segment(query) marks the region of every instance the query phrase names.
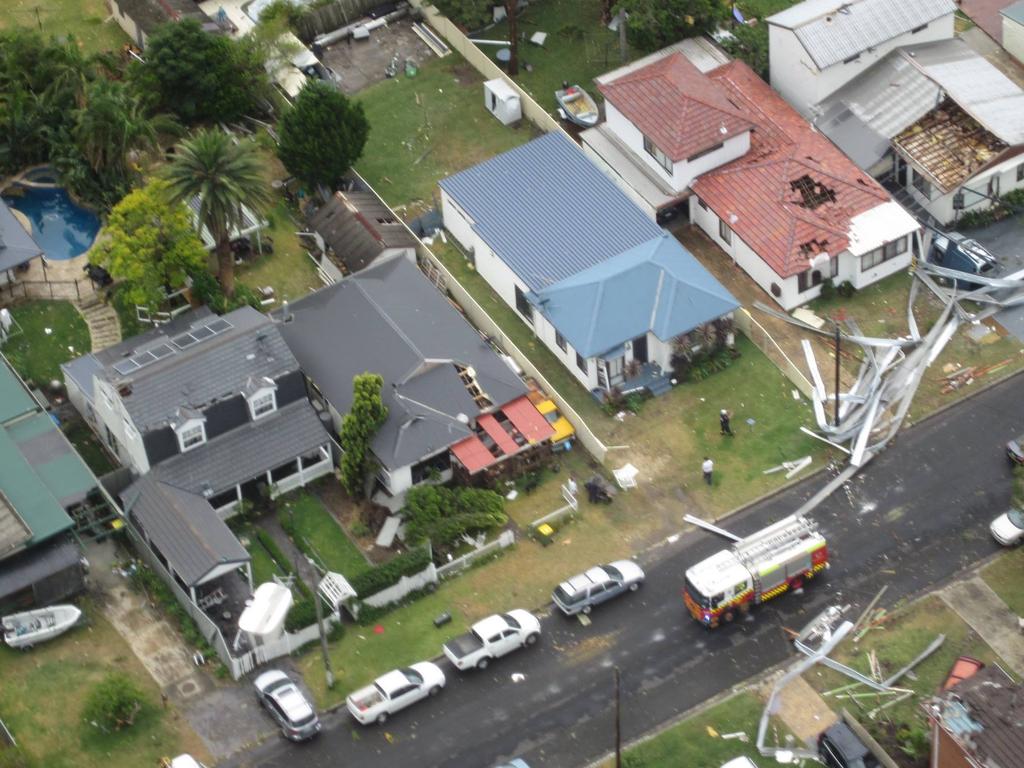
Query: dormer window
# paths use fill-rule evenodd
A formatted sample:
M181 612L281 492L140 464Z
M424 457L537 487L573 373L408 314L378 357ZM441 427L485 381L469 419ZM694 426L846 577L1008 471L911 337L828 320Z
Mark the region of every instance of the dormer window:
M259 390L248 398L249 409L253 420L257 420L276 411L277 407L276 402L276 389L267 387Z
M203 420L199 419L192 419L187 421L177 428L176 432L180 448L183 453L201 445L206 442L205 425Z

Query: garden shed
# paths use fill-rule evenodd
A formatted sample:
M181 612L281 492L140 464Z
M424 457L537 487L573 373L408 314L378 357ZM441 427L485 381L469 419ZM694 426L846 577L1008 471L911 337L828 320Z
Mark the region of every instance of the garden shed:
M484 82L485 98L485 106L502 124L509 125L520 120L522 116L520 96L505 80L498 78Z

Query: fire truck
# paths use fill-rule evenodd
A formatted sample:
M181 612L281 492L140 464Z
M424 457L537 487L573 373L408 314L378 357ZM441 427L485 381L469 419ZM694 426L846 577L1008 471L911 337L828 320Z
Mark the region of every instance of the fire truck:
M733 621L737 615L746 614L753 606L796 588L828 567L828 551L826 541L812 521L803 516L792 515L736 542L731 549L720 551L687 570L685 576L684 602L693 618L709 628Z

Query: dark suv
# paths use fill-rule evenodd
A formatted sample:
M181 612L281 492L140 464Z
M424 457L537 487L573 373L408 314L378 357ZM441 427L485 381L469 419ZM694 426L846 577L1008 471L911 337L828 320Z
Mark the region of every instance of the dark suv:
M823 763L830 768L880 768L880 764L871 752L844 722L839 722L820 734L818 740L818 753Z

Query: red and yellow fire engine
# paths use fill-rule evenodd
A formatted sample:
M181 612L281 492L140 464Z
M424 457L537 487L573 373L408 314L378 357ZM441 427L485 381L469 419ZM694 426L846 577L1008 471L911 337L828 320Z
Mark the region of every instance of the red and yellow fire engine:
M747 613L751 607L793 589L801 587L803 583L828 567L828 551L826 541L811 520L803 516L793 515L735 543L731 549L721 551L687 570L684 597L685 604L694 619L712 629L722 622L731 622L737 615Z

